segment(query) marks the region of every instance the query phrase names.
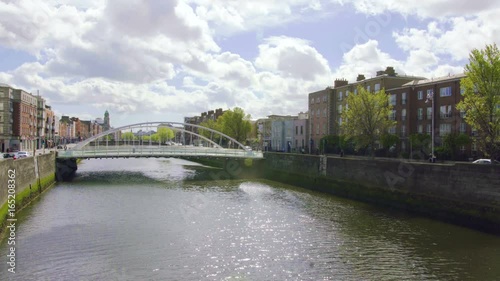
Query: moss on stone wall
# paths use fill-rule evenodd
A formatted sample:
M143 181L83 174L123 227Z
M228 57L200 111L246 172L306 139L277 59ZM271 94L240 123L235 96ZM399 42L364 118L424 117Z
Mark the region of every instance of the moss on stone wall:
M56 180L55 173L52 173L38 180L33 181L31 184L19 190L23 190L16 194L16 209L15 207L16 213L22 209L30 203L34 199L39 196L42 192L46 190L55 184ZM1 240L7 219L8 209L8 202L5 202L0 208L0 242Z

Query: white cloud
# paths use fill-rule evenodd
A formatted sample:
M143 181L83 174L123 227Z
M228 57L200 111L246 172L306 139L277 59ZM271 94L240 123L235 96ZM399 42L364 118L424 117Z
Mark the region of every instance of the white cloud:
M482 49L487 44L496 43L500 43L500 28L495 21L477 16L478 17L457 17L439 21L433 21L429 23L426 29L408 28L402 31L393 33L394 38L399 47L406 51L413 50L420 50L433 53L435 55L446 55L459 62L467 59L469 54L472 49ZM491 11L489 15L491 18L500 16L500 9L495 12Z
M419 1L405 0L332 0L332 2L339 3L351 3L357 10L366 14L378 14L387 12L398 13L405 15L416 15L423 18L443 18L453 16L461 16L465 14L475 14L500 8L500 2L495 0L478 0L474 1L464 0L423 0Z
M303 20L317 19L322 15L331 12L326 9L331 7L329 1L319 0L290 0L274 1L264 0L244 1L222 0L186 0L186 2L197 6L196 11L197 15L208 22L216 34L222 36L228 36L237 32L250 31L256 31L275 26L282 26L288 23ZM314 17L310 15L314 13Z
M277 73L283 76L298 79L309 80L313 80L317 77L328 75L330 71L327 61L316 49L310 46L310 42L300 39L282 36L278 37L271 37L265 40L259 47L259 55L255 62L257 67Z

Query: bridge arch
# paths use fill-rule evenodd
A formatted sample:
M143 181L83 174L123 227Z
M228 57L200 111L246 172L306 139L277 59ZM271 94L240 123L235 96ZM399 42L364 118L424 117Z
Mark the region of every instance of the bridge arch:
M245 151L245 146L241 143L235 139L223 133L213 129L198 125L186 123L178 122L162 121L164 122L145 122L132 124L123 126L105 131L83 141L78 143L73 149L80 149L94 141L96 141L105 136L126 130L130 129L148 127L158 127L164 125L174 130L180 131L194 135L207 141L213 145L218 147L222 147L212 140L204 136L199 134L192 131L186 130L185 127L197 128L199 129L206 130L219 135L229 140L234 144L239 145L237 146ZM179 125L184 127L176 127L172 125Z

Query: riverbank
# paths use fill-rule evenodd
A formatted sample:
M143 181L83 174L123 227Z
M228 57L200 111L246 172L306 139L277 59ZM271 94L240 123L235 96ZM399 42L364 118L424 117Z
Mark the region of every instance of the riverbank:
M0 237L2 237L6 226L7 220L15 218L15 213L19 211L40 195L40 194L54 185L56 181L55 168L55 152L48 154L43 154L36 157L31 157L14 160L10 159L4 160L0 162L0 181L5 187L0 190ZM10 201L14 199L13 193L15 196L15 207ZM10 216L11 210L13 212L14 217Z
M344 157L308 155L280 153L266 153L260 172L264 178L361 201L387 206L402 210L414 212L433 218L484 231L500 234L500 165L481 165L466 163L443 164L371 159L370 160Z

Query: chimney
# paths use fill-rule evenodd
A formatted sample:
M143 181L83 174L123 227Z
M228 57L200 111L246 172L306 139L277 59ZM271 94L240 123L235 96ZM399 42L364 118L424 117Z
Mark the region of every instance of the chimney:
M390 76L397 76L397 74L392 66L388 66L385 71L385 75L386 74Z
M334 88L340 87L343 86L348 85L348 81L345 79L335 79L334 84Z
M359 81L365 80L366 79L364 75L362 74L358 74L356 81L358 82Z
M381 70L376 72L376 76L381 76L387 73L384 72L386 71Z

